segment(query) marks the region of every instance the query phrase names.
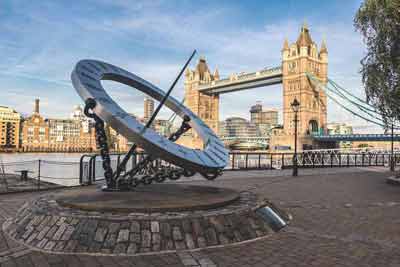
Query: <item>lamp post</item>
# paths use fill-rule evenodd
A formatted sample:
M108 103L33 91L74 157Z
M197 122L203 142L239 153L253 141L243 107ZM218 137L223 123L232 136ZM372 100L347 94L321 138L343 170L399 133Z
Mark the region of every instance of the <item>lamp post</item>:
M391 158L390 163L390 171L394 172L395 168L394 150L394 124L392 120L391 129L391 155L390 160Z
M298 113L300 106L300 105L299 101L295 98L293 102L291 103L291 107L294 113L295 117L294 118L295 128L294 139L294 147L293 164L293 176L298 176L297 153L297 129L298 117Z

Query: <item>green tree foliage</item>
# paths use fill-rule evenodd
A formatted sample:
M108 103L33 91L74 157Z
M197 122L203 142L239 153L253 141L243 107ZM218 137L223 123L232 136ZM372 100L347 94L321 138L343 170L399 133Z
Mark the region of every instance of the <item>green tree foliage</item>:
M366 0L361 5L354 19L354 24L357 30L363 35L367 50L365 57L361 61L362 68L361 72L367 98L367 101L378 109L382 115L386 125L389 125L392 119L400 121L400 0Z

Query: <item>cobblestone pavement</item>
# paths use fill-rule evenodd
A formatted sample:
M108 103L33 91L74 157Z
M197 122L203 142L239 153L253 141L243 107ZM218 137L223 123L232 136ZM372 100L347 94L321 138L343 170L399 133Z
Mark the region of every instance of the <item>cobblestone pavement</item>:
M398 248L400 244L400 187L390 186L385 183L385 178L391 175L386 169L375 167L359 169L354 168L301 170L299 177L291 177L285 172L276 173L282 175L272 176L266 171L226 172L224 176L212 183L213 185L243 190L251 190L270 199L291 213L294 218L290 226L279 233L264 239L232 246L213 248L197 251L124 257L48 254L30 250L7 239L4 234L0 232L0 266L7 266L175 266L336 266L400 266L400 253ZM20 193L0 196L0 224L9 217L14 215L16 211L24 202L42 193ZM212 184L207 181L194 179L188 183L198 184Z

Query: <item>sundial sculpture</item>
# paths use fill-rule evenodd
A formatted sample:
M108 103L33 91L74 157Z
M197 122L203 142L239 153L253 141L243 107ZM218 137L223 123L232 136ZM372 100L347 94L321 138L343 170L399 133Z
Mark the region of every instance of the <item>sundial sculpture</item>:
M216 187L183 183L167 183L136 187L140 185L148 185L154 182L162 183L166 178L177 179L181 176L191 176L198 172L208 179L215 179L228 162L228 154L222 143L209 127L187 108L169 95L174 86L193 56L194 52L166 93L150 83L127 71L107 63L94 60L83 60L77 63L72 74L73 85L86 104L84 113L95 120L96 137L101 153L105 172L106 184L101 191L90 187L81 187L52 194L45 194L32 201L31 199L20 209L15 218L7 220L3 225L3 230L11 239L47 252L81 254L139 255L143 253L156 253L170 251L179 251L219 246L243 242L270 235L286 226L291 217L262 196L250 191L238 191L228 188ZM107 94L99 81L112 80L131 86L161 102L149 121L144 125L128 114ZM108 124L134 144L130 150L115 170L111 168L106 135L104 129L104 123ZM167 139L148 127L164 103L183 119L181 127ZM180 135L192 127L202 139L205 145L203 150L190 149L174 143ZM147 155L130 170L126 170L126 163L135 151L136 146L143 148ZM174 167L167 166L153 163L157 158L171 163ZM43 232L47 228L49 232Z
M77 63L71 75L73 85L85 103L85 114L95 120L96 139L100 150L103 161L104 174L106 181L106 186L102 190L128 190L140 184L146 185L155 182L162 182L169 178L173 180L179 179L182 175L188 177L198 173L210 181L220 175L223 168L228 164L228 153L223 144L211 129L199 118L181 103L169 95L173 88L194 55L194 51L167 93L145 80L136 75L116 66L96 60L82 60ZM101 80L110 80L125 84L139 90L160 102L157 108L147 124L143 125L124 110L109 96L101 84ZM103 124L106 123L134 144L114 172L111 167L106 135ZM164 104L183 119L182 123L178 131L174 133L168 138L163 137L149 127L154 120L158 112ZM196 131L205 145L203 150L191 149L174 143L180 136L192 127ZM130 170L126 170L126 164L138 146L146 152L147 156ZM161 159L172 164L177 167L161 166L154 166L155 159Z

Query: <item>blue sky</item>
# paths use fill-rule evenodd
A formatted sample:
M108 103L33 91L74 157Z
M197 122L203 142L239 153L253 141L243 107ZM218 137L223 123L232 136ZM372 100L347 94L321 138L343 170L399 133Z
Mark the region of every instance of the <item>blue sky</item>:
M211 69L218 67L221 77L236 72L249 72L280 65L282 44L286 36L292 43L297 37L301 26L306 19L314 40L318 45L325 36L329 53L329 77L362 97L363 93L359 72L360 66L359 62L365 50L360 35L354 31L353 17L360 4L360 0L322 1L164 1L83 0L79 1L45 0L38 1L2 0L0 4L0 55L0 105L9 106L24 114L31 114L35 97L41 98L41 112L48 117L67 117L74 105L83 103L72 87L69 77L75 63L82 58L100 59L122 67L150 81L166 90L193 49L197 49L200 55L205 56ZM265 106L281 109L282 101L282 87L278 86L260 88L221 96L220 115L222 119L231 116L249 117L249 107L259 99ZM141 115L143 111L143 96L133 89L110 82L103 83L127 111ZM328 109L330 121L350 122L357 126L367 125L330 103ZM183 98L183 83L181 80L173 94L178 98ZM163 110L161 116L166 117L168 112ZM195 66L198 56L190 66Z

